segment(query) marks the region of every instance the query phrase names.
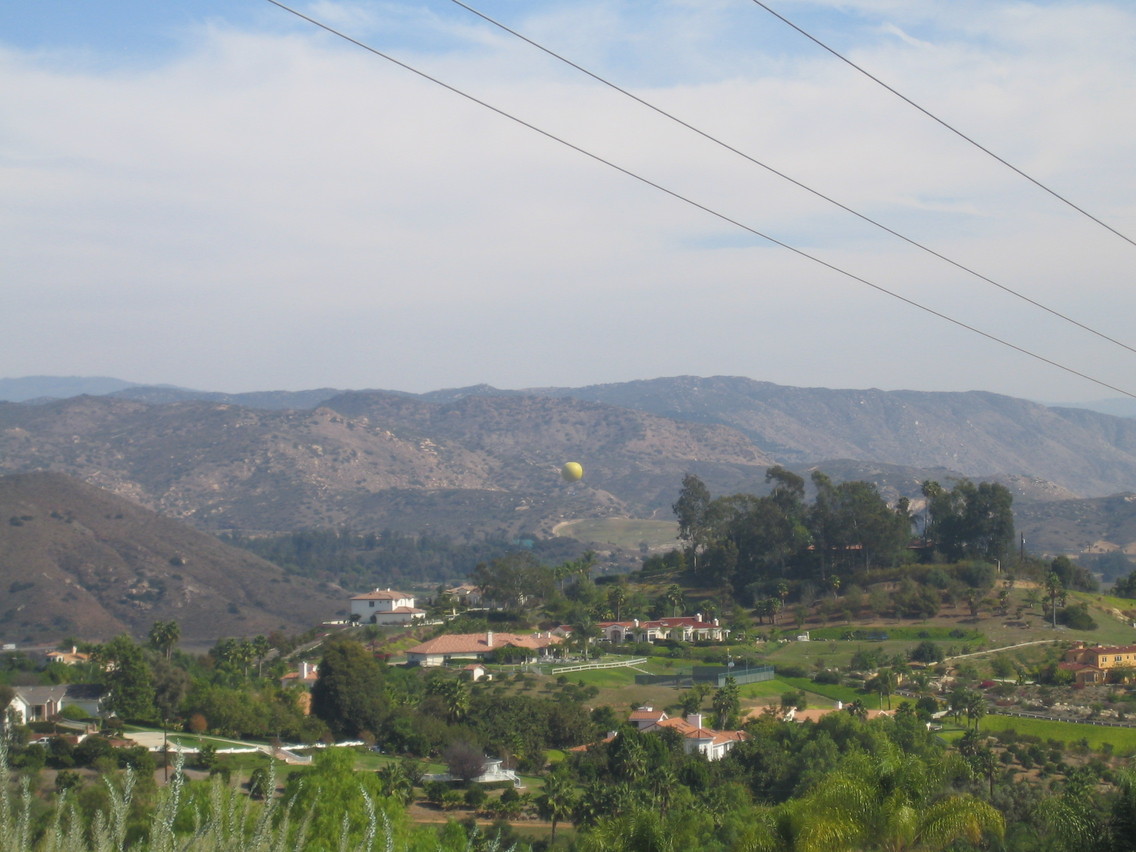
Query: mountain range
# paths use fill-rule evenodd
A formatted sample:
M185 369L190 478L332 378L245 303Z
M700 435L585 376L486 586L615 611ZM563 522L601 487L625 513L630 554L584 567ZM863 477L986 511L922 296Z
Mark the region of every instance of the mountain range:
M470 535L492 532L548 534L561 520L603 517L668 518L684 473L697 473L715 494L765 491L764 472L779 463L805 474L818 467L834 478L873 480L888 497L918 497L924 479L997 479L1013 489L1020 520L1034 546L1065 553L1100 545L1104 534L1126 535L1123 521L1056 524L1045 512L1031 514L1031 506L1129 493L1136 482L1136 420L1080 409L1048 406L996 394L794 388L735 377L678 377L585 387L505 390L484 386L421 393L321 390L229 394L123 384L103 394L50 399L23 386L31 402L0 402L0 474L47 470L68 474L204 530L281 531L326 525ZM584 464L585 478L575 485L561 481L557 470L569 459Z

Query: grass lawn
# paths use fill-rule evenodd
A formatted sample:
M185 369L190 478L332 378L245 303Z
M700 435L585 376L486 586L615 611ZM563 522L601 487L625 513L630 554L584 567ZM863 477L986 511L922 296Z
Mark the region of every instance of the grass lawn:
M636 550L644 542L652 549L676 546L677 522L672 521L609 518L611 519L582 519L566 521L555 525L554 535L573 538L582 541L589 541L607 543L626 549Z
M814 706L832 706L838 701L848 704L858 700L862 702L864 706L870 709L879 709L879 695L874 693L863 693L852 687L833 684L818 684L807 678L780 678L780 682L784 683L788 689L803 690L811 696L819 696L826 701L818 701Z
M1018 733L1040 737L1043 741L1051 739L1070 744L1086 741L1091 749L1098 750L1109 743L1117 756L1130 756L1136 753L1136 728L1125 728L995 715L984 716L979 725L983 731L990 733L1013 729Z

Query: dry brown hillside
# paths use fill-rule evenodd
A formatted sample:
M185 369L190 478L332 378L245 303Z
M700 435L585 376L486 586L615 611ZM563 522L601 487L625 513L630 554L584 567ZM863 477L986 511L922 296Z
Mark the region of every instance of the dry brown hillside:
M0 477L0 640L21 644L71 635L91 640L109 638L121 632L144 635L155 620L176 620L186 641L209 641L224 636L249 636L277 629L293 632L305 630L344 607L343 596L316 587L311 581L286 576L279 568L239 549L94 486L57 473L35 473Z

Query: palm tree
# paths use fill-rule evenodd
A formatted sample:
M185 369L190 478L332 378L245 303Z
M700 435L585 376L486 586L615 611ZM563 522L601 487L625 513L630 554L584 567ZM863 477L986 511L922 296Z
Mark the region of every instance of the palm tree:
M571 642L583 656L584 660L588 660L588 651L591 641L601 635L601 631L592 619L587 616L583 616L576 623L572 625Z
M622 583L618 583L609 590L607 597L609 605L612 607L614 614L614 620L619 621L621 618L622 608L627 599L627 587Z
M1004 819L992 806L967 794L935 798L943 785L941 774L916 757L910 757L894 748L874 757L863 754L852 756L841 768L827 776L813 792L794 803L797 809L793 848L802 852L841 852L848 850L878 849L884 852L934 851L944 849L960 839L976 844L986 835L1002 836Z
M671 584L666 590L664 594L665 601L671 606L673 616L677 617L680 611L685 608L685 599L681 588L676 584Z
M546 776L542 794L537 799L537 807L541 816L551 822L550 848L555 845L556 830L559 822L570 817L576 804L576 799L572 781L566 772L556 768Z
M168 662L172 655L172 650L180 638L180 627L176 621L157 621L153 623L148 635L148 640L152 647L162 652Z

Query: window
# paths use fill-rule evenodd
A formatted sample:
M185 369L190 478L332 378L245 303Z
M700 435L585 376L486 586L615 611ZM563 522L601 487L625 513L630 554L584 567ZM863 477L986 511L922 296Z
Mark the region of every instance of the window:
M370 608L374 608L375 604L375 601L372 600L368 602Z

